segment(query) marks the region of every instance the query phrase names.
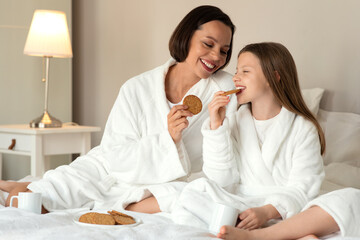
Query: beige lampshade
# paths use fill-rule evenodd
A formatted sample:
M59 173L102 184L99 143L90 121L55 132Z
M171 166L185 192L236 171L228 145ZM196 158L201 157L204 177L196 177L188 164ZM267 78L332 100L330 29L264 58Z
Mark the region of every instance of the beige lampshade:
M30 28L25 45L24 50L24 54L28 55L37 56L45 56L65 58L70 58L73 56L68 27L65 13L60 11L46 10L35 10Z

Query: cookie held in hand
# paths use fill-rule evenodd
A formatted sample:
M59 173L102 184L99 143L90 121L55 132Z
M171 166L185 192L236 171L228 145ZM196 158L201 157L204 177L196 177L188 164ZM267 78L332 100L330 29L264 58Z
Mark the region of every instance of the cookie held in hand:
M193 95L189 95L184 98L183 103L184 105L188 106L188 110L195 115L199 113L202 109L202 103L200 99L197 96Z

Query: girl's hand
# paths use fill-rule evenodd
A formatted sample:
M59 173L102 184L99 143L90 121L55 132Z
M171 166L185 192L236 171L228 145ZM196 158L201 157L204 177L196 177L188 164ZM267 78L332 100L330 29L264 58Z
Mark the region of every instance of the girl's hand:
M263 208L262 207L259 207L255 208L250 208L244 211L240 214L239 215L239 219L242 221L236 226L239 228L248 230L252 230L260 227L268 221L267 215Z
M190 112L191 111L185 110L189 107L185 105L177 105L172 108L167 116L168 130L175 144L179 142L181 140L182 136L182 131L186 128L188 127L189 123L186 117L190 117L194 115Z
M221 126L225 117L226 110L226 106L229 102L230 100L229 96L224 96L220 94L225 93L222 91L220 91L216 93L215 92L213 100L211 102L208 106L209 113L210 117L210 127L213 131L214 130Z
M252 230L258 228L262 226L268 221L272 219L280 218L281 216L275 207L274 207L270 204L261 207L251 208L250 208L246 210L239 214L239 219L242 221L236 227L244 229L248 230Z

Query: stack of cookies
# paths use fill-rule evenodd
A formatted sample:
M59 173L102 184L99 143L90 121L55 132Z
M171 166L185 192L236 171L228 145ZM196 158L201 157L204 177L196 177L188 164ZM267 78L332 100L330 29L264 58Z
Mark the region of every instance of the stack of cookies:
M108 211L109 214L102 213L92 212L87 213L80 216L79 221L80 222L92 224L109 225L127 225L136 223L135 219L132 217L126 214L113 210L112 211Z

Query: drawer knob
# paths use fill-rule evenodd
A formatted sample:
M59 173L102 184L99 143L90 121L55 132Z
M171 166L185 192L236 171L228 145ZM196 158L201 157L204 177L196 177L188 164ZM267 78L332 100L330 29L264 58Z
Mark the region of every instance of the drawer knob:
M16 143L16 139L12 139L11 145L7 148L10 150L11 150L15 147Z

